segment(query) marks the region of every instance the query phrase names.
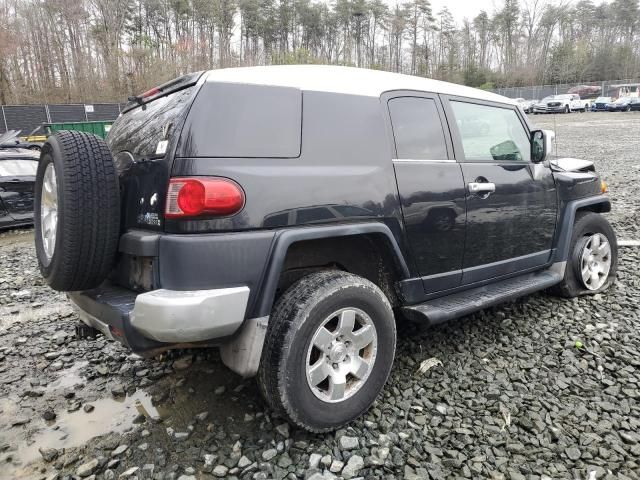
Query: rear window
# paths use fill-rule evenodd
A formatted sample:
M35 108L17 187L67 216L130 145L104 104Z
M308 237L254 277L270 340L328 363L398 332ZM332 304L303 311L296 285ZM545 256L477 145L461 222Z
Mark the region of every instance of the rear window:
M294 158L300 156L302 117L302 92L297 88L210 82L203 85L191 108L183 130L178 151L180 156L192 157Z
M107 137L107 142L111 150L115 154L125 151L129 151L136 156L146 157L155 155L160 141L164 140L166 131L171 132L181 114L189 104L195 85L156 99L128 111L119 117L113 125Z
M17 177L18 176L35 176L39 162L27 160L2 160L0 163L0 177L11 176Z

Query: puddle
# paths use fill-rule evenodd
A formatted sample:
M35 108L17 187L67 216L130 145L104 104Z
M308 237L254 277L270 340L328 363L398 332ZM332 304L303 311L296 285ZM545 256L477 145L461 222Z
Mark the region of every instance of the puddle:
M38 448L66 449L85 446L93 438L112 433L123 434L135 427L134 420L141 414L150 419L152 424L159 419L163 422L162 434L158 436L150 424L146 426L154 436L149 441L160 442L166 438L165 427L170 427L183 432L199 413L208 412L207 424L213 424L230 435L255 436L262 409L257 389L252 381L241 380L231 372L222 368L219 364L204 363L192 366L188 372L169 375L146 390L141 390L122 398L107 397L87 402L94 406L94 410L88 413L81 408L77 411L56 410L57 416L54 421L46 422L40 415L10 399L0 399L0 462L4 463L0 478L31 478L42 475L37 469L48 467L43 461ZM81 375L88 362L81 361L66 369L59 372L57 377L46 386L47 393L74 388L78 384L87 382ZM23 426L10 427L11 419L23 417L31 420ZM91 390L89 383L83 391Z
M87 381L80 376L80 372L86 368L89 362L85 361L77 362L68 368L57 372L58 378L50 383L46 386L46 391L63 390L72 388L79 384L83 384Z
M10 456L16 467L40 460L41 456L38 449L54 448L59 449L76 447L81 446L93 438L112 432L123 434L132 428L134 419L140 414L152 419L158 419L162 417L160 410L153 406L150 394L139 389L133 394L122 399L103 398L89 403L95 407L92 412L86 413L83 409L73 412L62 411L58 413L54 421L48 422L40 418L27 424L29 430L27 434L28 439L18 438L24 431L17 427L0 432L0 443L8 443L12 446L8 451L3 453L3 457ZM9 400L4 399L0 404L3 416L15 414L18 410L17 405ZM18 475L17 469L12 475Z

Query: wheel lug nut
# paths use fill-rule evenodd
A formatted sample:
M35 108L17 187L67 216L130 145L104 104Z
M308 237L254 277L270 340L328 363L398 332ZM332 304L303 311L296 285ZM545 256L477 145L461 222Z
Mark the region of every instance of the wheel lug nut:
M338 364L337 363L333 363L333 368L336 369L338 368Z

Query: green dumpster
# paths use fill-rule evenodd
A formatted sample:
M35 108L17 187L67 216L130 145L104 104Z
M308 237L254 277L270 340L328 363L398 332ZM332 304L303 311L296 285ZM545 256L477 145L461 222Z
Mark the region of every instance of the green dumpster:
M46 134L49 135L61 130L70 130L81 131L95 134L103 138L105 138L109 131L114 121L89 121L87 122L69 122L47 123L43 124L43 127Z

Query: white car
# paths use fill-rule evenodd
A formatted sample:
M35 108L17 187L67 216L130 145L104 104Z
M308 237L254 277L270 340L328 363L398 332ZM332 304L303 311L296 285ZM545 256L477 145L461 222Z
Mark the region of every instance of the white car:
M582 100L578 94L561 94L546 97L540 102L535 104L533 108L533 114L544 113L568 113L576 111L585 112L589 111L590 107L590 102L587 100Z
M523 98L517 98L513 100L515 100L525 113L532 113L533 111L533 106L540 101L538 100L527 100Z

